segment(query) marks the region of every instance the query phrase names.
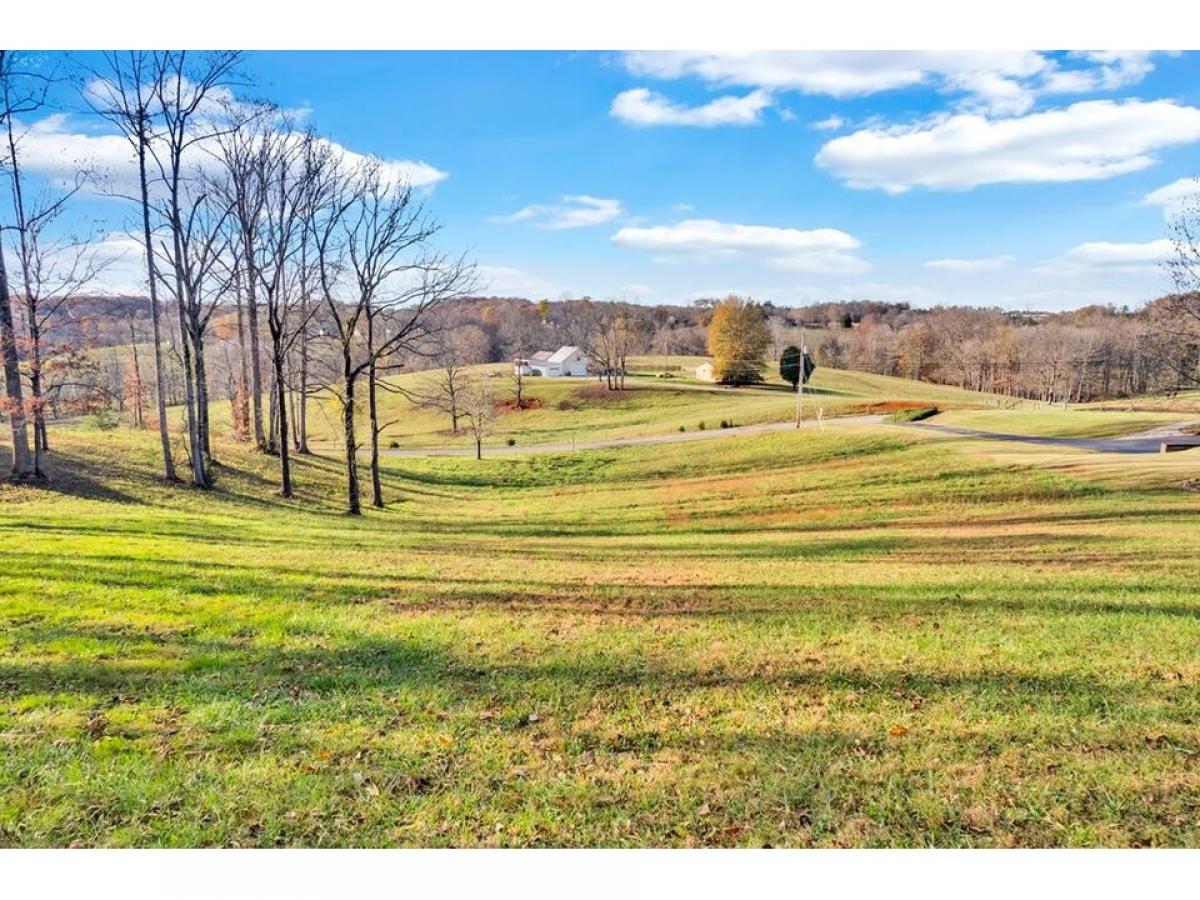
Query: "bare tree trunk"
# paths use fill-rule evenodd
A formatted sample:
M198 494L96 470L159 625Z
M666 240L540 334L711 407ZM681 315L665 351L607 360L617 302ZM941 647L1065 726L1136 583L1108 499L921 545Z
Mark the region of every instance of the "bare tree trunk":
M153 252L150 218L150 205L146 166L145 134L139 136L137 143L143 226L143 237L146 255L151 314L157 396L156 400L160 439L164 462L164 478L168 481L178 481L172 454L166 407L167 389L161 337L161 320L157 289L157 275Z
M343 428L346 465L348 500L347 512L351 515L361 515L357 461L357 449L354 418L355 410L355 382L349 371L349 364L347 360L344 378L343 419Z
M35 472L41 473L42 453L49 451L47 429L45 421L42 386L41 334L36 318L31 317L29 324L30 340L29 352L30 388L33 405L33 445Z
M370 469L372 488L373 506L380 509L384 508L379 471L379 431L377 404L377 367L373 361L369 366L368 393L368 399L371 439L370 455Z
M249 397L250 387L246 337L245 314L240 285L240 266L239 271L235 273L235 299L239 352L239 359L241 395L238 402L239 432L244 436L250 425Z
M132 357L135 380L135 424L138 429L144 428L144 394L136 336L133 320L131 317L129 321Z
M276 437L278 433L278 383L273 364L269 379L269 397L268 401L266 442L264 446L264 451L272 455L277 452L276 443Z
M193 323L193 343L195 351L195 366L196 374L198 442L205 456L205 465L210 465L213 461L211 446L209 420L209 398L203 334L197 323Z
M196 404L196 391L191 350L184 307L182 279L177 270L176 275L176 295L180 334L180 352L182 363L184 383L184 401L191 460L193 486L207 488L207 480L205 470L205 455L199 439ZM182 251L176 238L176 260Z
M256 277L254 272L249 272L247 279L247 313L250 349L250 387L254 440L256 445L262 450L269 449L264 437L261 403L262 385L256 291ZM254 250L250 235L244 235L243 258L252 260Z
M286 362L281 348L273 351L273 366L275 374L275 394L277 409L278 432L277 432L280 463L281 486L280 493L282 497L291 497L293 492L290 474L289 440L288 431L286 384L283 368Z
M9 287L2 246L0 246L0 352L3 356L8 412L12 434L13 458L11 474L15 479L30 479L38 476L29 447L18 355Z
M297 448L298 453L307 455L311 452L307 443L307 408L308 386L308 337L307 298L305 298L305 306L302 307L301 320L303 324L300 336L300 375L297 422L298 437Z

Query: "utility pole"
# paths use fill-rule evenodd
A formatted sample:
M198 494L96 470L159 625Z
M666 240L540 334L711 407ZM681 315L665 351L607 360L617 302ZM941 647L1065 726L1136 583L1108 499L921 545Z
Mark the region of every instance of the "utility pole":
M796 427L800 429L803 413L803 393L804 387L806 366L805 362L806 358L806 350L804 330L801 326L800 337L801 341L799 367L799 376L797 386L796 419Z

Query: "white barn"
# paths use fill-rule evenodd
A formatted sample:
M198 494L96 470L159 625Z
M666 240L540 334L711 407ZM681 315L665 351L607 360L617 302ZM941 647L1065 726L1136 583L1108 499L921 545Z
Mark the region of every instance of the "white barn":
M572 346L562 346L556 351L538 351L526 359L518 359L514 361L514 368L519 370L522 374L539 375L550 377L584 377L588 375L589 359L580 347Z

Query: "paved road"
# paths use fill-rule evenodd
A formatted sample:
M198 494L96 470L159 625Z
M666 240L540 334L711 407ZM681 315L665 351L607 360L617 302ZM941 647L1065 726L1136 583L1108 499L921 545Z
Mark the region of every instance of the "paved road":
M1159 453L1162 440L1171 439L1178 443L1188 443L1200 447L1200 436L1181 434L1185 423L1162 426L1139 434L1105 439L1022 435L919 422L903 423L897 426L937 432L948 435L1115 453ZM484 455L489 457L528 454L536 454L701 441L739 435L749 435L794 430L794 422L774 422L711 430L682 432L637 437L492 447L485 447ZM381 455L391 457L474 456L474 448L469 446L452 447L383 449ZM801 428L832 427L881 424L885 419L883 415L864 415L828 419L821 423L811 420L803 421Z
M1200 436L1182 434L1182 428L1189 424L1183 423L1159 427L1143 433L1111 438L1081 438L1022 435L987 431L924 422L906 423L907 427L959 436L1097 451L1122 454L1159 453L1161 443L1169 438L1172 443L1189 444L1200 448Z
M737 435L749 435L797 429L794 422L774 422L699 431L677 432L658 435L600 440L574 441L508 446L484 446L484 456L548 453L699 441ZM380 449L381 456L400 457L450 456L473 456L475 452L473 446L455 447ZM821 423L811 420L802 421L801 428L815 428L820 426L880 424L885 418L881 415L866 415L828 419Z

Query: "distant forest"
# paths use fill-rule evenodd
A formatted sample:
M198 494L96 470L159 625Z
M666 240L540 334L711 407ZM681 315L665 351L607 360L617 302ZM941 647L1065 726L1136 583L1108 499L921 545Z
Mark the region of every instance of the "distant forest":
M794 307L759 304L772 337L768 361L776 361L784 348L804 340L818 365L910 378L1049 402L1082 402L1177 390L1195 384L1200 358L1193 343L1164 339L1161 323L1174 299L1167 296L1135 312L1098 306L1062 313L1015 313L971 307L912 308L908 304L859 300ZM566 344L589 347L600 322L620 318L628 338L627 355L707 355L707 324L717 299L700 300L690 305L647 305L579 299L533 301L511 297L476 297L446 300L436 312L445 333L453 335L453 351L458 365L505 361ZM148 297L90 296L69 299L56 309L43 329L50 357L45 369L49 417L110 410L129 413L138 392L153 387L147 376L150 311ZM231 399L238 389L239 342L235 307L219 305L212 318L212 337L205 350L210 373L212 399ZM417 371L435 367L447 349L441 344L410 349L392 363L392 371ZM182 403L183 387L177 328L168 327L168 404ZM321 372L322 336L332 332L319 313L307 324L312 336L305 346L308 373ZM161 318L169 326L179 320L169 312ZM298 372L302 360L293 358L288 370ZM305 386L310 393L321 388L318 380Z

